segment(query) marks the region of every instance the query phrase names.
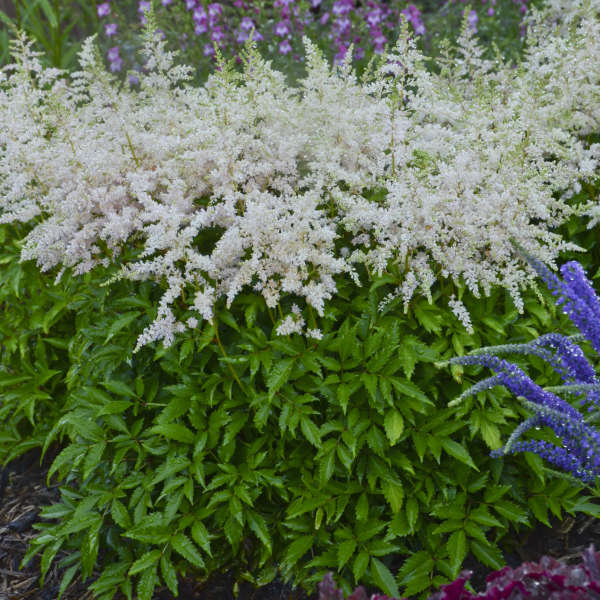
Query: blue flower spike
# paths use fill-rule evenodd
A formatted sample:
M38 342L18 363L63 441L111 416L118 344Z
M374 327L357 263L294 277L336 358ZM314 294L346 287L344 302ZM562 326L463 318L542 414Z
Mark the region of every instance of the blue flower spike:
M514 430L504 447L493 451L490 455L498 457L525 451L534 452L555 467L586 484L593 484L600 475L600 431L589 425L585 416L554 392L561 392L582 396L581 405L587 405L587 413L600 410L600 382L592 365L576 342L587 339L596 352L600 353L600 301L580 264L575 261L568 262L561 267L562 280L542 262L526 253L523 248L515 244L518 251L543 280L565 313L582 334L568 337L557 333L549 333L527 343L485 347L474 351L468 355L452 358L445 364L480 365L491 369L495 374L477 383L448 404L455 407L467 397L500 385L506 387L533 414ZM543 359L560 374L563 385L545 388L540 387L520 367L496 356L504 354L533 355ZM541 440L521 440L521 436L531 427L547 426L552 429L561 442L560 446Z

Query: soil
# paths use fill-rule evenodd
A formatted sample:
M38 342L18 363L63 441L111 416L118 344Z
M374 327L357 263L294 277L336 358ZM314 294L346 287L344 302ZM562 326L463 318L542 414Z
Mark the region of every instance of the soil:
M41 507L59 501L58 485L46 485L47 465L40 465L39 452L32 451L0 470L0 600L56 600L62 573L53 563L42 586L40 582L39 558L35 558L21 570L19 566L28 546L29 540L37 534L33 526L38 520ZM545 554L571 563L580 561L581 552L591 544L600 549L600 520L582 515L572 518L567 516L562 520L554 519L550 528L542 525L532 530L526 531L514 541L514 552L505 554L508 566L515 567L526 561L538 561ZM185 600L234 600L233 577L231 573L222 573L201 584L190 578L180 580L179 598ZM240 584L237 593L238 600L317 600L317 595L309 596L300 590L276 580L267 586L257 589L246 583ZM63 595L63 600L93 600L88 588L90 581L83 582L77 577ZM468 558L464 567L472 571L471 582L476 590L483 590L490 569ZM175 600L167 589L158 589L152 600Z

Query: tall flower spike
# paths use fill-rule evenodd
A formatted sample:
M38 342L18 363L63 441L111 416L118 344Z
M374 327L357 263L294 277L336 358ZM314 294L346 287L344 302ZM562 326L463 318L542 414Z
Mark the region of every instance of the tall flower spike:
M575 340L580 338L551 333L525 344L509 344L479 349L467 356L452 358L447 364L473 365L478 363L498 373L474 385L449 404L454 406L465 397L497 385L503 385L515 394L520 401L533 412L532 416L516 428L503 448L492 452L493 457L524 451L531 451L585 483L592 483L600 474L600 432L589 426L581 413L552 392L567 391L571 393L588 393L585 402L591 405L589 409L598 404L600 384L592 366ZM519 252L544 280L554 295L558 297L557 304L564 304L564 311L597 351L600 346L600 302L579 263L569 261L560 269L565 281L561 281L542 262L527 254L519 245L515 244ZM566 385L543 389L532 381L519 367L491 354L492 352L536 355L552 365L560 374ZM536 425L549 426L562 441L562 447L538 440L520 440L521 435ZM553 354L547 348L555 349Z

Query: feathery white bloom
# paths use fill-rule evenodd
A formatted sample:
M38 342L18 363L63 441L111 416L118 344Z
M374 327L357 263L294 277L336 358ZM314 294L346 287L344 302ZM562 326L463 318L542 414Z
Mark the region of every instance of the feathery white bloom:
M404 274L401 286L382 303L400 295L406 308L416 292L428 296L437 276L465 284L475 296L503 285L522 311L521 291L534 283L535 273L514 255L511 238L551 265L561 251L577 248L550 231L577 212L591 217L590 226L600 221L597 198L575 211L567 202L580 183L598 176L600 144L588 144L583 136L600 130L600 0L550 0L550 9L532 14L526 55L519 68L483 60L473 32L465 25L453 51L440 60L440 73L427 72L424 58L404 29L391 53L382 57L373 74L358 82L348 63L331 69L312 42L305 40L308 75L297 90L286 87L284 75L273 70L248 43L243 75L225 67L197 89L188 84L190 68L174 65L175 57L148 28L144 44L151 71L140 74L140 91L120 87L104 67L92 38L84 43L79 56L81 70L71 75L43 67L23 36L15 42L17 63L0 71L0 223L36 221L23 244L22 260L35 259L42 270L70 268L79 274L112 261L121 264L121 277L158 282L164 289L156 320L141 334L136 348L159 339L168 345L186 325L177 321L172 304L183 291L192 290L195 316L187 319L188 328L214 317L214 303L223 296L229 306L243 289L259 291L272 309L284 294L300 297L323 317L325 302L337 292L335 278L347 274L360 286L356 265L362 263L373 273L382 274L394 263ZM278 333L302 332L305 320L295 311L278 326ZM452 297L448 303L467 328L470 322L462 304ZM123 262L122 248L135 243L140 251L135 262ZM319 339L319 329L304 332Z

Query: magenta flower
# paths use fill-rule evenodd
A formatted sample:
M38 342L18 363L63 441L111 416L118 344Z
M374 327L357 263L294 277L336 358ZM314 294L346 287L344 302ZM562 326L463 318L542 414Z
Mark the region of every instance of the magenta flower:
M467 18L467 20L472 30L476 32L478 30L477 29L476 25L479 19L477 14L475 10L471 10Z
M103 3L98 5L97 8L97 13L98 17L102 17L107 16L110 14L110 5L107 1Z
M490 7L487 12L488 15L490 16L494 16L495 12L494 8Z
M211 40L215 42L219 42L224 39L225 36L220 26L214 29L211 34Z
M139 0L138 11L138 12L143 13L144 13L151 10L151 4L150 0Z
M115 23L108 23L110 24L105 24L105 35L109 37L117 34L117 24Z
M289 28L287 24L283 21L281 21L275 26L274 30L275 34L281 37L283 37L289 33Z
M196 23L195 25L194 32L196 35L200 35L207 32L208 30L207 26L204 24Z
M244 16L241 21L240 24L240 28L245 31L249 31L254 27L255 29L255 25L252 20L248 16Z
M208 5L208 14L211 19L221 15L222 13L222 7L221 5L217 3L213 3L213 4Z
M119 60L119 46L117 46L110 48L107 52L107 59L111 62L115 62L113 61Z
M334 29L342 36L346 35L350 32L351 26L351 20L347 17L343 17L336 20L333 24Z
M208 43L204 45L204 49L203 50L204 56L212 56L216 53L215 52L213 45Z
M379 8L376 9L368 13L366 17L366 20L370 27L374 27L380 23L382 17L381 12Z
M312 8L316 8L316 7L320 6L322 0L311 0L311 4Z
M340 16L345 15L352 11L353 7L353 3L352 0L336 0L333 5L332 11L336 16Z
M166 6L165 7L171 4L172 2L172 0L161 0L162 4L162 6Z
M194 0L186 0L186 8L188 11L194 9L196 6L196 1Z
M193 17L192 17L195 23L200 24L206 25L208 21L208 18L206 13L202 7L199 7L194 10Z
M322 16L319 20L319 21L321 25L325 25L327 22L329 18L329 13L325 12Z
M279 45L279 53L284 55L288 53L292 50L292 48L288 40L284 39Z

